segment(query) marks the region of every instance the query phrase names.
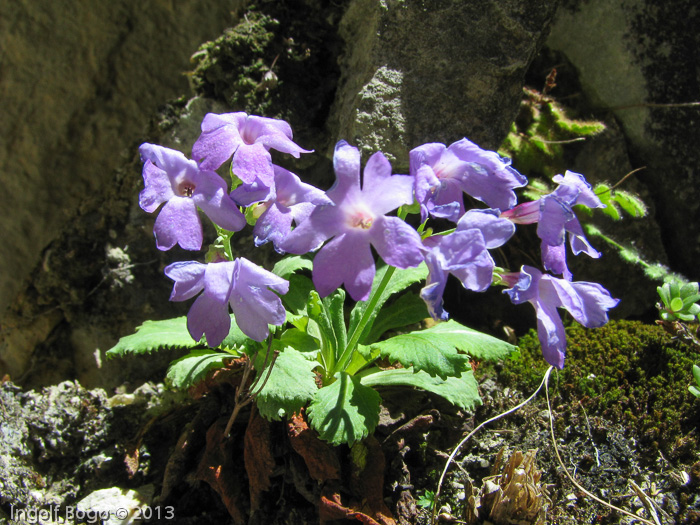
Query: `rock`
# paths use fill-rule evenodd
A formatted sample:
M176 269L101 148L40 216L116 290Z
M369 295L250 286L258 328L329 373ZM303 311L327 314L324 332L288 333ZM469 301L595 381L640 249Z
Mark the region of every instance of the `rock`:
M123 148L133 148L156 108L187 90L186 70L189 58L201 42L218 34L231 19L230 12L244 4L243 0L225 3L209 0L199 0L181 5L122 0L108 3L56 2L3 2L0 8L0 47L3 51L0 133L0 169L4 190L0 196L0 234L3 239L3 255L0 259L0 274L12 277L0 279L0 313L20 290L24 280L39 261L47 244L56 238L85 197L114 182L114 168L123 161L120 155Z
M151 518L160 518L161 516L154 515L153 509L149 506L153 497L154 489L153 485L147 485L135 490L127 490L116 487L97 490L89 494L78 502L75 507L75 515L84 515L88 517L99 516L102 521L103 525L129 525L133 523L140 523ZM166 512L174 519L174 510L163 509L163 518L167 519ZM156 513L160 512L160 507L156 507Z
M408 150L426 142L452 142L466 136L483 147L495 149L504 137L517 111L524 75L544 39L557 3L537 0L473 2L434 0L422 2L355 0L350 5L340 25L340 33L346 41L346 51L341 63L342 74L334 106L333 135L360 147L365 157L380 149L396 164L394 169L407 169Z
M700 17L700 8L691 0L662 4L646 0L621 1L591 0L570 2L557 13L547 44L549 48L563 53L576 69L584 96L590 101L591 109L600 113L611 113L619 121L629 144L633 167L646 166L637 178L644 184L653 203L666 254L673 269L684 274L691 280L700 279L697 261L700 254L700 215L697 174L700 169L700 156L697 145L700 140L700 124L698 100L697 51L700 46L700 36L696 30ZM643 254L652 260L663 260L663 256L656 253L655 248Z
M137 506L150 503L153 492L144 481L150 468L163 469L164 456L171 444L163 436L174 440L179 433L175 423L157 419L165 413L175 413L175 407L186 407L190 402L181 395L156 386L144 385L133 392L134 402L127 406L110 400L103 389L87 390L77 383L66 381L39 391L23 392L11 382L0 383L0 428L3 438L0 442L0 504L4 508L22 509L61 508L105 510L94 502L97 496L106 494L101 487L119 485L120 500L112 499L112 508ZM137 471L128 476L124 458L138 441ZM153 437L139 439L139 431L148 421ZM74 505L82 497L82 504ZM59 516L66 517L62 509Z

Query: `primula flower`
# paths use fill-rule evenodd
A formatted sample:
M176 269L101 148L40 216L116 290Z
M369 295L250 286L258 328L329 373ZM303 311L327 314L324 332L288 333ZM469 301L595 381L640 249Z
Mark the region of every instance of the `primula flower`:
M385 262L398 268L416 267L423 259L423 247L418 233L401 219L384 215L401 206L413 202L413 178L405 175L392 175L390 163L380 151L372 155L365 166L362 188L360 184L360 152L343 140L336 144L334 156L335 184L326 194L333 204L317 206L308 218L293 230L281 244L282 250L296 254L302 254L317 249L328 239L333 239L321 249L314 259L313 281L320 296L326 296L344 283L349 294L355 300L367 300L376 271L370 245L374 247Z
M285 322L286 314L280 298L277 294L286 294L289 288L289 282L243 258L238 258L233 261L217 262L206 264L190 261L173 263L165 268L165 274L175 282L170 300L175 301L188 300L203 291L193 304L187 315L187 324L188 330L193 339L199 341L205 334L210 347L218 346L226 337L230 330L231 321L229 311L230 305L238 326L244 334L256 341L263 341L269 334L268 324L281 325Z
M421 291L421 296L425 302L433 319L448 320L448 315L443 308L443 293L450 273L459 279L466 289L479 292L484 291L491 285L495 263L487 250L502 246L515 233L515 226L508 220L499 218L499 210L488 209L484 210L470 210L461 217L454 232L444 236L436 235L425 239L424 244L431 250L424 255L429 272L425 287Z
M145 188L140 192L139 203L142 209L150 213L156 211L161 204L165 203L155 222L154 229L157 247L161 250L168 250L176 244L187 250L197 250L201 249L203 235L201 222L197 212L197 206L216 224L230 231L238 231L246 225L245 218L228 195L226 182L213 171L200 168L195 161L187 159L181 152L145 142L139 149L142 161L144 162L143 173Z
M243 185L237 188L231 193L231 197L240 205L247 206L253 203L262 201L256 209L256 213L260 213L253 230L255 245L259 246L271 241L277 252L284 253L281 247L283 241L291 231L293 222L299 225L308 217L316 206L322 204L331 204L330 200L323 191L311 185L301 182L298 176L287 170L278 166L274 166L274 190L270 193L255 185Z
M586 181L583 175L567 170L564 176L556 175L552 180L559 185L557 189L537 200L521 204L510 210L503 212L502 216L517 224L528 224L537 223L537 235L542 240L541 249L544 268L571 281L572 276L566 264L565 236L568 232L570 246L575 256L582 252L593 258L598 258L602 255L590 245L573 210L573 205L580 204L592 208L600 208L605 207Z
M611 297L610 293L599 284L590 282L572 282L545 274L530 266L522 266L520 274L510 274L510 280L514 286L503 292L508 294L514 304L529 302L534 306L537 318L537 331L545 360L551 365L563 369L566 352L566 339L565 330L556 308L565 308L579 323L588 328L600 327L608 322L607 311L617 305L619 300ZM508 280L509 275L503 277Z
M501 157L495 152L482 149L465 137L447 147L440 143L428 143L413 149L409 154L410 162L410 173L416 177L416 198L421 207L422 220L426 221L428 214L456 222L464 212L463 192L485 203L490 207L505 210L515 206L517 199L513 189L527 185L527 179L510 166L510 160Z
M194 158L200 161L200 167L207 169L217 169L226 161L232 157L232 172L245 183L252 184L258 177L262 184L272 188L274 176L271 157L268 150L273 149L299 157L301 153L310 153L292 141L292 130L288 123L282 120L249 115L243 112L222 114L207 113L201 124L202 133L193 146L192 153Z

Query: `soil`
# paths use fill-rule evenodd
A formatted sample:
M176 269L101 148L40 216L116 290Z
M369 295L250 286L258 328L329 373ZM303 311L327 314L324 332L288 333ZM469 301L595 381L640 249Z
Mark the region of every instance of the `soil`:
M66 509L110 489L151 508L148 523L204 524L212 522L242 524L430 524L433 498L448 457L466 434L485 421L520 404L535 388L514 386L513 372L529 362L524 348L521 360L476 369L484 404L473 413L464 413L428 394L402 389L384 390L381 421L374 435L354 447L333 447L317 439L302 417L271 423L258 416L253 405L240 413L228 439L224 435L238 374L226 370L187 396L148 383L130 394L121 393L108 397L103 390L85 390L73 381L27 393L8 382L1 385L0 427L3 434L1 455L0 521L16 519L18 509L54 509L62 517ZM700 465L696 435L700 400L682 415L681 433L663 441L649 439L641 424L631 425L604 406L574 395L565 382L569 376L555 373L549 379L555 443L550 436L549 413L544 391L517 411L483 427L459 449L442 484L435 513L439 523L499 523L604 524L631 523L636 520L596 502L571 483L556 460L554 443L567 469L580 485L605 501L655 523L648 509L653 508L659 524L700 524ZM504 495L527 489L522 499L504 497L498 503L489 494L500 486ZM514 469L521 457L534 449L534 462L523 470ZM582 368L573 351L567 366ZM523 476L522 484L508 484L514 477Z

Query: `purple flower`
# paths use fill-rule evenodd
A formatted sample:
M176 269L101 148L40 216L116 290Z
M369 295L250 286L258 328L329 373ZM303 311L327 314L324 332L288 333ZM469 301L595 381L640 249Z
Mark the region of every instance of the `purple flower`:
M193 158L197 159L204 169L217 169L226 161L232 157L232 172L245 183L252 184L257 178L265 185L269 187L273 185L274 174L269 150L273 149L299 157L301 153L310 153L292 142L292 130L288 123L282 120L247 115L243 112L222 114L207 113L201 124L202 133L193 146Z
M426 221L428 214L456 222L464 212L463 192L486 203L489 207L504 210L515 206L517 199L513 189L527 185L527 179L510 166L510 161L501 157L495 152L484 150L465 138L448 146L438 143L428 143L414 149L409 153L411 174L416 177L416 197L421 207L422 220Z
M154 212L161 204L165 203L155 222L154 231L157 247L161 250L168 250L176 244L187 250L197 250L201 249L203 235L201 222L197 212L197 206L216 224L230 231L237 231L245 227L245 219L228 194L226 184L215 172L200 168L195 161L189 160L181 152L151 144L146 143L141 145L139 151L144 164L143 173L145 188L140 192L139 203L142 209L150 213Z
M334 162L336 182L326 194L332 203L316 207L308 218L293 230L281 244L282 250L299 255L317 249L328 239L333 239L321 249L314 259L313 281L320 296L326 296L344 283L347 290L354 300L367 300L375 274L375 265L370 246L371 244L386 263L399 268L416 267L423 259L423 247L418 233L401 219L384 215L401 206L413 202L413 178L405 175L392 175L390 163L380 151L372 155L365 166L362 188L360 184L360 152L341 140L335 147Z
M534 306L537 318L537 330L544 357L548 363L561 369L564 365L566 350L566 337L563 324L556 309L565 308L579 323L588 328L602 327L608 320L607 311L617 305L619 300L611 297L610 293L599 284L590 282L572 282L545 274L532 267L523 266L520 273L510 277L514 284L512 288L505 290L515 305L528 301Z
M311 185L302 183L298 176L287 170L278 166L274 166L275 179L272 191L268 191L256 185L243 185L237 188L231 193L231 197L240 205L247 206L253 203L262 201L255 210L261 212L253 230L255 245L259 246L271 241L277 252L284 253L280 245L291 231L293 221L297 226L306 219L317 205L332 203L323 191Z
M203 291L193 304L188 313L187 320L188 331L195 341L199 341L205 334L210 347L218 346L226 337L230 330L231 321L229 313L229 304L233 312L238 326L244 334L256 341L263 341L269 334L268 324L281 325L285 322L286 314L278 294L286 294L290 286L287 281L243 258L238 258L233 261L219 262L206 264L190 261L173 263L165 268L166 275L175 282L170 301L183 301L191 298Z
M425 302L433 319L447 320L448 314L444 311L442 299L448 276L450 273L459 279L466 289L479 292L484 291L491 285L495 263L487 250L502 246L515 233L515 227L509 220L499 218L499 210L488 209L484 210L470 210L461 217L454 232L444 236L436 235L425 239L424 243L430 250L424 255L429 272L425 287L421 291L421 296Z
M517 224L527 224L538 223L537 234L542 241L541 246L542 257L545 269L564 276L567 280L571 280L572 276L566 264L565 236L568 232L570 246L575 256L582 252L593 258L598 258L602 255L590 245L573 210L573 205L580 204L592 208L606 207L595 194L582 175L568 170L564 176L557 175L552 180L560 185L551 193L535 201L524 203L502 213L502 217L507 218Z

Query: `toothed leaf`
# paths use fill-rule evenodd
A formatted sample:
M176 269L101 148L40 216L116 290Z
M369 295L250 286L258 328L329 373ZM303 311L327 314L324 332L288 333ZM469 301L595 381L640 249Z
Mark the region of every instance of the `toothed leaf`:
M227 361L237 356L224 352L219 352L208 349L198 349L192 351L186 355L172 362L169 367L166 376L166 381L176 388L181 389L186 389L205 379L210 372L224 367Z
M443 379L460 374L469 368L470 356L478 359L495 360L509 356L517 348L512 345L486 334L468 328L454 321L450 320L427 329L399 335L371 345L369 350L379 350L380 356L385 358L390 362L398 362L407 368L412 366L417 370L422 370L433 376L437 375Z
M298 411L311 400L318 390L315 380L314 368L318 367L318 362L307 359L302 353L287 345L279 354L262 389L256 398L257 407L261 415L267 419L278 420L282 417L289 416ZM263 382L267 374L267 368L263 369L264 357L263 352L259 352L255 364Z
M389 369L367 375L362 378L363 385L374 387L381 386L409 386L419 388L431 392L464 409L472 409L482 404L478 390L478 386L471 369L464 372L458 377L453 376L443 379L429 375L425 372L411 369Z
M334 445L347 444L351 446L373 432L378 423L381 399L380 395L371 387L363 385L358 377L351 376L344 372L339 372L336 376L336 381L318 390L307 411L311 426L317 431L322 439Z
M182 348L186 349L200 346L200 342L195 341L190 335L187 328L187 317L182 317L157 321L146 321L136 329L135 333L121 338L115 346L105 353L108 358L130 354L136 355L149 354L162 349Z

